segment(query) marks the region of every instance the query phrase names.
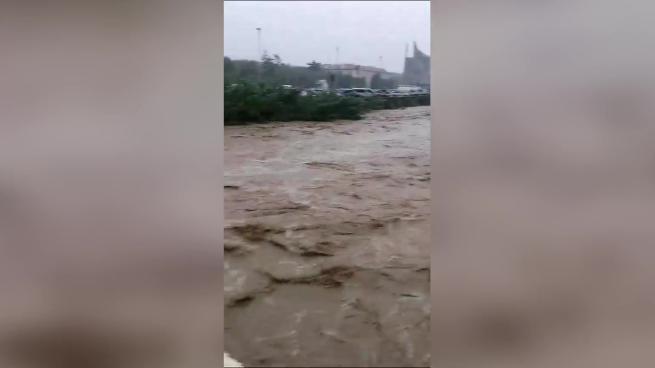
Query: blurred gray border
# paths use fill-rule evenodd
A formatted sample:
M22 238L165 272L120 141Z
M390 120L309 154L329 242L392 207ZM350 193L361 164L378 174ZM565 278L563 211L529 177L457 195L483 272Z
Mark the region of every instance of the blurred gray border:
M224 44L224 28L223 30L224 23L223 19L224 13L224 2L221 0L219 4L219 39L218 48L219 52L218 57L219 77L218 81L219 85L218 92L219 134L219 144L218 149L220 169L219 182L219 238L221 239L220 250L220 285L223 286L223 275L224 271L223 266L223 241L224 222L223 177L224 123L224 105L223 101L224 95L223 87L224 75L223 66ZM220 314L219 323L219 342L220 346L224 346L224 301L223 288L218 290Z
M438 231L440 225L437 217L436 198L438 198L438 183L434 178L435 174L434 159L434 152L435 154L434 144L438 139L436 126L435 122L438 115L437 104L434 103L434 93L431 97L431 126L430 130L431 154L431 165L430 169L432 180L430 181L431 185L430 196L431 214L430 218L431 228L431 242L432 246L430 254L431 262L431 270L436 269L435 260L437 256L438 245L436 243L435 231ZM438 7L437 2L430 0L430 23L431 27L430 34L430 45L431 67L430 79L431 90L434 91L438 86L437 79L435 71L438 67L438 59L437 55L438 45L436 45L437 28L436 24ZM439 311L434 307L437 305L435 285L430 278L430 290L432 306L430 315L433 316ZM432 349L431 356L435 358L435 345L431 344ZM435 329L434 323L431 323L431 332L434 333ZM435 321L432 317L430 321ZM430 275L434 274L430 271ZM434 363L430 364L434 367Z

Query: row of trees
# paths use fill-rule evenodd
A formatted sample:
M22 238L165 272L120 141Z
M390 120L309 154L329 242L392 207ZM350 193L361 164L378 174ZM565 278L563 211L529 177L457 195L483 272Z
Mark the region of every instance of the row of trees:
M279 55L275 54L271 56L265 54L261 61L243 60L233 60L224 56L224 75L226 83L230 84L242 82L261 83L266 85L277 86L286 84L301 88L315 87L317 80L326 80L331 88L345 88L366 87L365 78L356 78L351 76L332 73L324 69L321 64L315 61L308 63L306 67L294 66L283 63ZM383 79L378 73L372 79L370 88L382 89L395 87L395 81Z
M365 110L363 101L352 98L342 98L338 96L329 94L317 96L300 96L298 91L260 84L241 83L235 86L225 85L224 106L224 120L226 125L275 121L292 121L296 120L311 121L328 121L338 119L359 119Z
M333 94L322 94L315 96L301 96L299 91L270 85L243 82L236 85L225 84L224 107L224 119L226 125L278 121L329 121L339 119L348 119L355 120L361 118L362 114L368 111L379 109L389 109L431 104L429 96L410 96L398 98L390 98L372 97L368 98L344 97Z

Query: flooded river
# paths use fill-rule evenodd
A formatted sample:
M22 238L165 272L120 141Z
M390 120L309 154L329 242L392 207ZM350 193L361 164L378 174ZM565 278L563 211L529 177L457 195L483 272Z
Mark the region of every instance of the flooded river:
M225 350L247 366L427 366L430 359L429 327L430 321L429 279L430 135L430 109L426 106L395 110L375 111L359 121L275 123L225 128L224 204L225 210Z

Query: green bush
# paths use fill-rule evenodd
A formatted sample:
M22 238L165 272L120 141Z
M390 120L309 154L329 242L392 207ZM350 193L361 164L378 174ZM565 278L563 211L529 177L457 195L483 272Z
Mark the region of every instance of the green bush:
M363 113L374 110L383 109L392 109L411 106L424 105L429 105L429 96L410 96L395 98L369 97L371 98L344 97L331 94L322 94L314 96L301 96L297 90L266 86L262 84L258 85L246 82L242 82L235 85L225 85L224 104L224 120L226 125L236 125L246 123L253 123L277 121L331 121L341 119L356 120L361 119Z

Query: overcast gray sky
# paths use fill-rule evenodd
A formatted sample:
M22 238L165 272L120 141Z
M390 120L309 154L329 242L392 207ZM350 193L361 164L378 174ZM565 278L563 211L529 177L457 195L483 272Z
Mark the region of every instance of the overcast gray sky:
M314 59L322 63L335 63L336 47L339 46L339 63L352 63L364 65L379 66L382 55L382 64L387 71L402 72L404 60L405 45L409 43L409 54L412 54L412 42L416 41L422 52L430 54L430 1L224 1L224 55L234 59L257 59L257 27L262 28L262 48L270 54L278 54L284 62L294 65L304 65Z

